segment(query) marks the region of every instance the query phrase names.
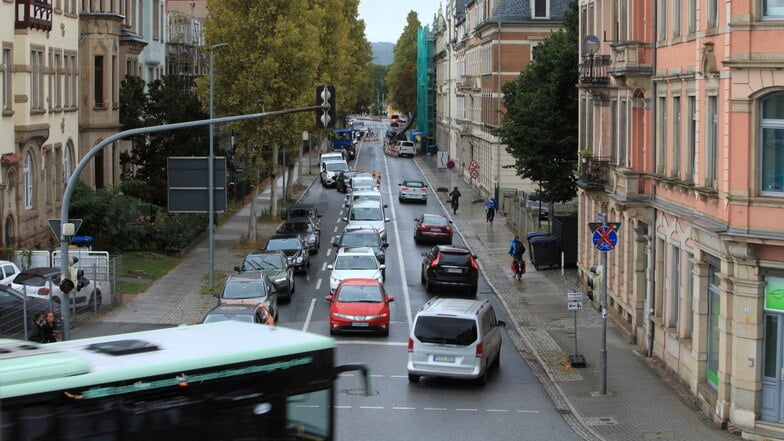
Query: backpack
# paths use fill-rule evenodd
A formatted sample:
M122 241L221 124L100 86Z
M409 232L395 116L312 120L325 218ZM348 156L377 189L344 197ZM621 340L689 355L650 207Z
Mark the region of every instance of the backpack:
M515 241L514 246L514 252L516 255L520 255L524 254L525 250L525 248L522 242L518 240L519 241Z

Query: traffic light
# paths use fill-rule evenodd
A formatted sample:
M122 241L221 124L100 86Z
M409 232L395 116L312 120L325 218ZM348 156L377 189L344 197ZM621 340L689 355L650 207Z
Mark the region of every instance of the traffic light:
M335 92L334 86L318 86L316 92L316 105L322 107L316 110L316 122L318 128L334 128L336 121Z
M59 287L62 293L67 294L71 292L75 288L78 281L78 271L74 264L78 262L78 258L69 256L68 274L62 280L59 285Z

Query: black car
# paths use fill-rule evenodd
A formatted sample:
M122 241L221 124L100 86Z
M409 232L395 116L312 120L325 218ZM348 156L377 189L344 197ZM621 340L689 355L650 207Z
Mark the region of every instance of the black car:
M14 338L25 339L29 338L34 330L33 315L38 312L45 312L49 310L54 310L49 300L31 296L26 296L19 291L3 285L0 288L0 338Z
M377 231L372 228L356 228L346 227L341 235L334 238L333 242L333 246L338 248L349 247L367 247L373 250L380 264L385 264L385 251L389 244L384 243Z
M423 259L421 273L421 283L426 285L426 291L431 292L434 286L443 286L464 288L469 295L476 296L478 289L478 280L479 268L474 255L468 250L464 248L442 245L436 245L428 252L422 253Z
M315 204L297 204L289 207L280 215L282 219L307 217L310 218L317 228L320 228L320 219L322 216Z
M281 251L286 255L289 264L294 268L302 273L306 272L310 265L308 248L301 236L297 234L279 234L271 237L263 250Z
M350 179L354 176L361 171L353 169L345 171L339 173L336 182L336 190L339 192L347 193L349 186Z
M247 254L243 260L242 265L234 268L238 273L253 272L260 272L267 276L273 283L279 296L285 301L290 301L291 297L295 290L295 283L293 275L293 266L288 264L288 260L285 254L281 251L272 251L256 250Z
M284 223L280 225L276 232L279 234L299 234L304 240L311 254L315 254L320 247L320 232L315 224L307 217L301 217L295 218L289 217Z

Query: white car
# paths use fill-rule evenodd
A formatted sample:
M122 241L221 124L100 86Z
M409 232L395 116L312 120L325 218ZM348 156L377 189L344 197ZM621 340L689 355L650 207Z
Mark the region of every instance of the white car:
M327 161L322 164L321 175L320 177L322 186L327 187L331 186L336 188L337 178L339 173L349 170L347 162L342 160L337 161Z
M34 267L19 272L12 282L11 287L31 297L50 299L55 303L54 309L59 313L59 304L62 294L60 287L60 267ZM102 301L101 287L97 282L87 279L80 270L77 284L74 290L69 295L71 306L79 308L89 307L94 308L100 308Z
M399 156L401 157L405 155L412 157L414 157L416 153L415 146L414 142L410 141L405 141L401 140L396 142L396 148Z
M350 278L357 278L374 279L383 283L385 266L379 263L373 250L367 247L358 247L354 248L340 248L333 264L326 267L331 270L330 281L330 292L333 294L342 280Z
M348 216L342 219L350 226L361 225L366 225L376 229L386 244L387 241L386 224L390 219L385 216L384 206L382 203L374 201L355 201L349 208Z
M427 202L427 186L423 180L405 180L401 183L399 183L399 200L401 203L405 201L412 200L421 201L425 203Z
M382 197L381 193L377 190L357 190L359 191L354 191L350 194L346 196L344 207L350 207L352 204L364 201L375 201L383 204ZM385 209L388 206L383 205Z

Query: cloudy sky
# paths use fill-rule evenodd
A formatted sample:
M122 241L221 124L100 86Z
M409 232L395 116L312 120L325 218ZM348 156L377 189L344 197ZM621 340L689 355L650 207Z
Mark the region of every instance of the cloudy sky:
M396 43L406 24L406 17L411 10L417 12L419 21L423 25L428 25L432 23L433 18L443 0L360 0L359 9L359 17L365 21L366 27L366 36L369 42L387 42Z

